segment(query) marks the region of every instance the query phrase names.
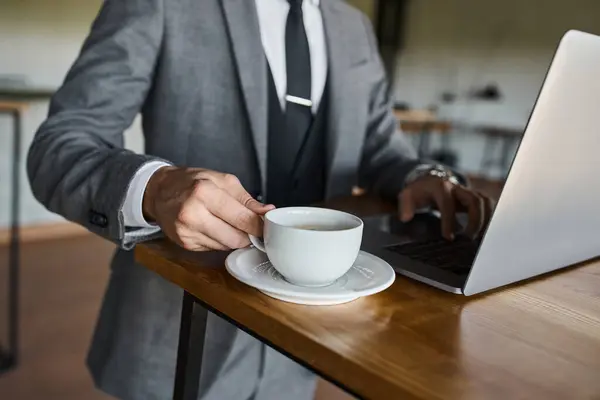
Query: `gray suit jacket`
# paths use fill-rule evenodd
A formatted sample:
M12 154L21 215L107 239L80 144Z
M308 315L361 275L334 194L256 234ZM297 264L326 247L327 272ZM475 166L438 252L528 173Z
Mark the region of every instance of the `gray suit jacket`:
M267 65L260 39L258 21L253 0L106 0L76 61L59 91L52 99L49 116L37 132L29 153L27 168L33 192L47 208L120 245L114 260L111 276L88 361L96 383L106 391L124 399L170 399L174 373L181 291L133 262L133 254L127 251L148 235L127 233L120 210L132 175L147 161L161 159L180 165L208 168L236 174L249 192L265 192L267 141ZM330 88L327 197L350 194L352 187L357 184L383 196L393 197L400 191L404 177L419 161L396 127L387 90L388 86L372 30L367 18L340 0L323 0L321 6L327 40ZM209 313L202 382L205 399L270 399L308 399L312 394L312 377L306 371L263 346L217 317ZM123 148L123 132L141 111L146 144L146 155L135 154Z

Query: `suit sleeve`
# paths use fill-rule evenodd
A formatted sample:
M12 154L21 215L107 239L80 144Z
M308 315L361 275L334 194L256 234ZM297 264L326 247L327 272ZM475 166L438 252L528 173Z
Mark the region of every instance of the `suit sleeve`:
M144 235L126 235L121 209L132 177L141 166L156 158L131 152L123 148L124 143L123 134L140 110L150 88L163 34L163 0L105 0L77 59L68 73L62 86L52 98L48 116L35 135L27 158L27 171L34 196L49 210L77 223L125 248L131 248L136 242L145 239Z
M363 22L370 42L370 55L377 67L376 83L371 87L367 131L362 158L359 179L360 186L384 198L395 201L407 182L407 178L417 167L439 165L437 161L419 159L414 149L400 129L392 108L392 102L389 96L389 84L379 52L372 26L367 17L363 16ZM440 165L451 171L464 186L469 184L467 178L461 173L446 166Z
M377 67L375 83L371 87L367 131L363 151L360 172L360 186L387 199L395 199L404 186L404 180L412 170L424 161L419 160L415 151L403 133L399 131L398 124L392 109L392 102L389 96L389 85L385 70L380 56L371 23L363 15L363 21L368 35L370 46L370 57Z

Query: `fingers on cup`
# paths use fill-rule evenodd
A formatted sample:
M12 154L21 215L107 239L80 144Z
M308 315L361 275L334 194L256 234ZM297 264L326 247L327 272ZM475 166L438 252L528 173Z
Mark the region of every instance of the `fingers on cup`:
M175 227L175 242L185 249L191 251L227 250L229 249L222 244L214 240L200 232L193 230L178 222Z
M247 234L231 225L219 218L209 213L203 218L202 228L206 235L210 237L224 246L228 249L234 249L243 248L249 246L250 242Z

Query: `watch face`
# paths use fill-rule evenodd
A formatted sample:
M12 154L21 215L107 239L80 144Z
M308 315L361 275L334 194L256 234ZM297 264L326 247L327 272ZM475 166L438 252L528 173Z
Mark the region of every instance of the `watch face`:
M445 171L444 169L439 167L440 166L433 167L435 168L430 169L429 173L433 175L440 176L441 176L445 175Z
M428 176L434 176L441 179L446 179L450 180L455 179L452 172L441 165L434 165L431 164L427 165L422 165L416 168L413 172L408 175L406 182L408 183L412 182L417 179Z
M432 170L431 173L431 175L436 176L440 178L444 178L446 177L446 173L442 171L436 170Z
M431 175L437 177L441 179L446 179L450 181L454 178L455 179L454 175L453 173L442 166L436 166L436 167L430 170L429 173Z

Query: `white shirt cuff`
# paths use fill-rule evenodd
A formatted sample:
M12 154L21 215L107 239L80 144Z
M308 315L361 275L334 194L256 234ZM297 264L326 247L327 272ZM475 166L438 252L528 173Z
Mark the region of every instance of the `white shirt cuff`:
M170 166L170 164L160 161L152 161L145 164L139 169L131 180L123 206L121 210L124 218L124 225L127 227L152 228L156 228L157 224L151 224L146 221L143 215L142 204L146 187L152 175L160 168L164 166Z

